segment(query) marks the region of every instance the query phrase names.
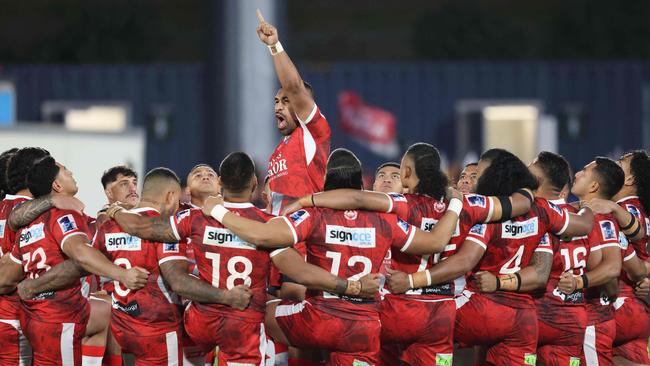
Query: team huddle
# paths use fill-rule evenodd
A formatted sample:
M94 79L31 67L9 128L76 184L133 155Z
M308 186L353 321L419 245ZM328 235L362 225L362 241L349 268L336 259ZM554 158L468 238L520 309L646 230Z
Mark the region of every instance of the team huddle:
M277 30L259 15L259 39L269 47L281 87L275 97L275 121L283 139L270 156L262 192L263 208L252 204L258 184L254 161L243 151L227 155L216 170L204 163L191 168L186 180L189 201L182 199L182 184L177 174L166 167L149 170L138 193L138 175L126 166L112 167L100 177L108 203L94 218L83 212L84 205L74 197L78 189L72 172L46 150L34 147L6 150L0 157L0 304L0 365L122 365L127 353L137 365L205 365L217 361L219 365L452 365L455 348L474 348L474 365L650 365L650 312L645 301L650 287L647 244L650 226L650 156L641 150L622 155L618 161L598 156L573 175L568 161L558 154L543 151L528 165L504 149L488 149L452 183L441 167L440 154L434 146L423 142L410 145L399 163L387 162L377 168L372 190L364 190L362 164L351 151L339 148L330 153L330 127L314 100L312 88L304 82L279 41Z

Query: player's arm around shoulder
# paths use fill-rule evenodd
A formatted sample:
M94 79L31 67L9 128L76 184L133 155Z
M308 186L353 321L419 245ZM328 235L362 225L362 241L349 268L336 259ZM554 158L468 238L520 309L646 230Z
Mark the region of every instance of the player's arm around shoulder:
M445 247L449 242L457 226L459 216L463 206L462 200L457 197L453 197L450 201L446 212L430 232L423 231L417 228L413 227L414 233L411 240L401 248L401 251L411 254L421 255L439 253L443 251Z

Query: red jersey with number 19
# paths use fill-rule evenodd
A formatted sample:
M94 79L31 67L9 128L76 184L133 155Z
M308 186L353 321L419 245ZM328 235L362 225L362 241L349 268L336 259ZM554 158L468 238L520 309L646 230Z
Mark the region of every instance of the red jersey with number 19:
M219 304L205 304L195 303L196 307L202 312L230 317L237 317L254 322L263 321L266 303L266 291L271 264L270 259L271 251L260 249L253 245L244 241L211 217L206 217L199 208L179 212L170 218L170 223L179 240L190 237L199 271L199 277L204 281L220 289L231 289L238 285L248 284L253 294L249 307L243 311ZM237 215L261 222L265 222L274 217L257 208L249 203L237 203L225 202L224 206Z
M29 278L35 278L69 258L62 252L66 241L73 236L81 235L88 241L88 229L86 225L86 218L75 211L61 210L54 208L41 215L28 226L19 230L16 234L18 241L11 253L11 259L15 262L23 265L24 271ZM81 282L77 281L75 285L69 288L56 291L49 291L40 294L32 300L23 301L23 309L27 317L46 323L85 323L89 315L89 305L81 292Z
M160 243L147 241L123 232L115 221L109 220L100 227L95 238L95 246L117 265L127 268L138 267L144 268L150 273L147 284L139 290L130 290L120 283L114 280L114 290L111 295L113 304L112 321L114 326L126 333L133 333L145 336L153 336L163 334L178 329L182 319L181 303L177 295L172 292L160 274L159 265L172 260L180 260L187 261L185 254L185 244L173 243ZM146 217L154 217L161 216L156 209L145 207L130 210Z
M315 103L313 109L305 121L299 121L297 127L289 136L285 136L275 149L269 159L267 171L270 188L272 192L272 213L279 214L281 207L287 203L286 198L295 198L321 191L323 187L327 160L330 150L331 131L327 121Z
M466 239L473 242L485 248L485 254L472 272L488 271L496 276L518 272L522 268L528 266L534 252L538 251L547 252L553 254L553 248L549 242L541 240L547 232L560 235L566 230L569 220L569 215L558 206L542 198L536 198L531 210L526 214L501 223L474 225ZM515 308L535 308L530 294L500 291L496 292L483 294L487 297L498 303Z
M378 273L388 250L392 247L402 251L406 250L410 244L415 233L416 228L393 214L362 211L342 211L323 208L311 208L297 211L284 219L289 226L294 236L294 244L305 240L307 251L307 262L327 270L341 278L358 279L367 274ZM340 318L365 320L378 318L378 308L374 302L355 297L341 296L321 291L308 291L309 301L322 306L322 310ZM370 306L364 305L371 302Z

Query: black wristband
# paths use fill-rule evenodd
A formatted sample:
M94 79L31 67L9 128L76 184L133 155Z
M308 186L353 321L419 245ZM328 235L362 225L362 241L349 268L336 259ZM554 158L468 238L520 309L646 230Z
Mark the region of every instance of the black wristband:
M311 199L312 207L316 207L314 200L314 194L311 194L310 198L311 196Z
M498 196L497 199L499 200L502 209L501 220L508 220L511 218L512 212L512 204L511 204L509 196Z
M634 224L636 220L636 218L632 213L628 212L631 218L630 223L623 227L620 227L620 230L624 231L630 229Z
M518 190L515 192L525 196L530 202L532 205L534 201L534 198L531 193L527 190L522 188Z
M589 287L588 286L589 283L587 274L582 274L581 276L583 283L583 287L581 288L585 289Z
M516 276L517 280L517 285L516 292L519 292L521 287L521 275L517 272L513 274Z
M641 229L641 225L639 224L634 232L633 232L629 234L626 233L626 236L630 238L632 238L636 236L640 231Z
M496 289L497 291L500 290L501 286L501 284L499 276L496 276Z

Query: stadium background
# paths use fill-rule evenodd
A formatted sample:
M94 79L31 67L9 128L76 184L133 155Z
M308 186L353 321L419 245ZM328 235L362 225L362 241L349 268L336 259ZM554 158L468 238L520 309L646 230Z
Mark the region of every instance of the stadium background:
M625 150L650 146L650 25L647 21L650 3L642 1L527 1L485 0L387 1L207 0L127 1L31 0L18 2L1 1L0 24L0 150L44 141L62 161L75 155L71 168L80 178L80 196L94 210L103 200L99 178L102 170L119 163L133 164L140 173L157 166L168 166L183 177L197 161L216 165L226 153L239 148L254 155L262 179L267 157L280 138L275 129L272 100L278 84L267 49L257 40L254 8L261 8L269 21L276 24L284 46L305 79L313 85L317 102L334 129L332 147L346 146L358 154L369 174L383 161L398 159L404 147L419 140L435 144L444 155L452 177L464 161L474 159L484 148L498 146L511 148L525 160L542 148L564 154L577 169L597 155L619 156Z

